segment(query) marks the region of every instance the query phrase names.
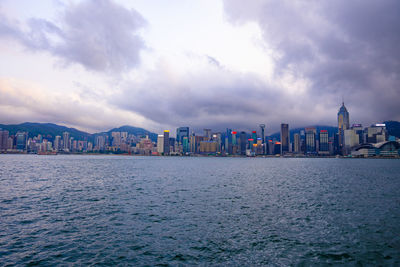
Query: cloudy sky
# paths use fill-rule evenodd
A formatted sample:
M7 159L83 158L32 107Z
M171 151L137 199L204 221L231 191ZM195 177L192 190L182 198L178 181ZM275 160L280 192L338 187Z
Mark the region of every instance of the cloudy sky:
M351 123L371 124L385 120L400 120L400 0L337 0L333 1L259 0L201 0L145 0L129 1L105 0L63 1L0 0L0 123L53 122L92 132L101 131L123 125L139 126L157 132L182 126L189 126L195 129L210 128L222 131L225 127L247 130L258 128L258 124L266 123L268 133L278 130L280 123L285 122L294 127L316 124L336 125L336 115L343 98L350 113Z

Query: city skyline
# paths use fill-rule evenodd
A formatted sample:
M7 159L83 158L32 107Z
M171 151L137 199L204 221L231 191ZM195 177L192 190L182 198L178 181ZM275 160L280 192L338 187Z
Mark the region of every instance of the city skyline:
M62 153L88 153L135 154L151 156L160 156L179 155L183 156L198 155L231 156L296 156L319 157L334 156L369 157L398 157L400 153L400 137L399 133L400 127L400 122L393 121L388 123L398 124L387 129L385 124L380 123L365 127L356 123L350 124L350 115L343 101L337 113L337 127L311 126L291 131L288 123L281 123L280 134L265 136L265 124L259 124L260 131L254 130L248 132L227 128L225 132L217 131L205 127L202 134L197 133L186 126L178 127L175 132L176 138L170 134L170 130L164 130L162 134L154 134L143 129L135 128L136 133L131 133L133 128L123 127L113 129L107 132L99 133L81 138L75 138L68 131L64 126L62 136L59 129L55 136L45 132L35 136L26 131L19 130L11 135L7 129L0 129L0 152L7 153L53 154ZM137 130L142 131L138 135ZM153 134L153 139L149 136Z
M309 3L298 1L259 1L248 3L231 0L191 2L179 1L109 1L43 1L36 3L24 0L15 1L3 0L0 4L0 54L3 59L0 63L0 109L1 123L9 124L29 121L57 123L93 133L123 125L132 125L156 132L188 125L198 130L206 126L213 129L231 127L250 130L260 123L266 123L266 133L278 132L282 121L294 128L310 125L336 125L335 113L343 98L349 109L352 121L366 125L389 120L400 121L400 78L397 26L400 22L397 12L400 4L396 1Z

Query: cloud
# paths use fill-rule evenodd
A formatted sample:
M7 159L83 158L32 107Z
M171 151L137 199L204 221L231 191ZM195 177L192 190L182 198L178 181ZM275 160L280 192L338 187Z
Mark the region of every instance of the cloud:
M127 9L118 4L108 0L88 0L67 6L61 17L59 24L40 18L32 18L24 25L15 20L7 19L3 14L0 23L0 37L7 37L16 40L29 49L36 51L46 51L62 59L65 64L76 63L80 64L89 70L104 72L117 73L126 71L137 66L140 61L140 51L145 48L145 44L138 31L147 24L145 20L135 9Z
M0 78L0 112L2 119L2 123L19 123L28 121L37 122L51 122L71 126L83 130L92 132L104 131L119 126L127 124L143 127L150 127L150 131L154 129L154 124L140 116L131 112L108 106L104 99L98 99L82 98L80 95L73 92L55 92L41 86L30 81L23 81L14 79Z
M328 107L335 105L344 97L350 112L351 119L367 122L381 121L388 119L400 119L400 107L399 103L400 95L400 51L398 47L400 40L398 29L400 22L400 17L397 13L400 9L400 2L394 0L380 1L315 1L311 2L297 1L279 1L259 0L249 3L237 0L224 0L224 8L229 20L235 24L239 24L254 21L262 28L264 41L276 52L275 78L280 79L281 75L289 71L297 78L307 79L310 83L308 105L314 105L315 101Z
M136 113L169 129L179 126L189 126L197 131L201 130L206 127L210 127L214 130L222 130L226 127L245 130L256 129L260 123L266 123L268 132L275 131L283 119L287 120L290 116L290 123L305 124L309 123L309 117L303 117L304 112L315 112L314 119L322 122L325 117L326 113L316 112L321 108L317 105L306 106L300 101L303 95L289 89L296 85L292 82L277 84L269 82L255 74L239 72L220 67L207 56L200 57L190 56L190 64L186 65L183 71L178 71L172 60L161 60L152 72L148 73L148 77L139 82L135 81L127 81L121 85L122 90L109 99L109 104L122 109ZM331 110L334 114L336 110Z

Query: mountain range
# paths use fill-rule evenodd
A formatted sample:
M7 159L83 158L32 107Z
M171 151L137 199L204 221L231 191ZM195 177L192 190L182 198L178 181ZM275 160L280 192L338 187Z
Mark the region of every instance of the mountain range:
M41 134L44 138L53 139L56 135L62 136L63 132L69 132L71 137L78 140L84 140L93 141L96 135L111 135L111 132L127 132L136 136L143 136L148 135L151 140L155 142L157 141L157 134L142 128L127 125L111 129L109 131L96 133L92 134L72 128L51 123L38 123L27 122L19 124L0 124L0 128L9 131L10 135L13 135L20 131L28 132L30 138ZM400 122L396 121L385 121L386 127L388 131L388 134L400 138ZM309 127L315 127L318 133L321 130L328 130L330 136L337 132L337 127L331 126L315 125ZM298 133L305 128L295 128L290 130L291 139L295 133ZM280 133L278 132L269 136L271 139L276 138L278 141L280 138Z
M141 128L130 126L122 126L118 128L113 128L106 132L101 132L92 134L72 128L51 123L38 123L27 122L19 124L0 124L0 129L8 130L10 135L14 135L19 131L28 132L29 137L33 137L39 134L45 138L52 139L57 135L62 136L64 132L69 132L71 137L77 140L82 140L93 141L96 135L111 135L111 132L127 132L136 136L143 136L148 135L151 140L155 142L157 141L157 134Z

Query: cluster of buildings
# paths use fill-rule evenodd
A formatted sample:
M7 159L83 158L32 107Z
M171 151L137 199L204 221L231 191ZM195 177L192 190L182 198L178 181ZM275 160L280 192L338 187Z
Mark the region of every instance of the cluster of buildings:
M46 154L57 153L118 153L148 155L209 155L256 156L260 155L285 156L332 156L336 155L358 157L373 157L377 156L394 157L400 157L400 141L393 137L388 135L385 124L375 124L365 128L360 124L354 124L350 126L349 114L343 102L337 115L338 121L338 130L334 133L314 127L307 127L291 135L289 128L289 124L281 123L280 136L273 138L265 135L265 124L259 124L259 130L249 132L227 129L223 132L214 132L210 129L205 129L201 136L189 131L189 127L180 127L176 129L176 137L172 137L169 130L165 130L162 135L158 135L157 142L153 142L148 136L136 136L127 132L114 132L95 135L92 140L75 140L68 132L64 132L62 136L41 136L29 137L27 132L18 132L12 136L8 131L0 129L0 152L16 152Z
M354 124L350 126L349 114L343 102L338 113L338 132L330 134L326 129L318 129L315 127L307 127L291 135L288 124L282 122L280 132L280 138L272 138L265 135L265 124L259 124L259 131L255 130L249 133L243 131L239 132L231 129L226 129L226 132L212 132L211 129L204 129L203 135L197 135L194 133L189 134L189 127L180 127L176 129L176 138L171 137L168 129L158 136L157 145L157 149L153 149L152 154L161 155L182 155L199 154L255 156L259 155L290 156L337 156L368 157L375 156L396 157L400 157L400 141L394 137L388 135L385 124L374 124L368 127L363 128L361 124Z

